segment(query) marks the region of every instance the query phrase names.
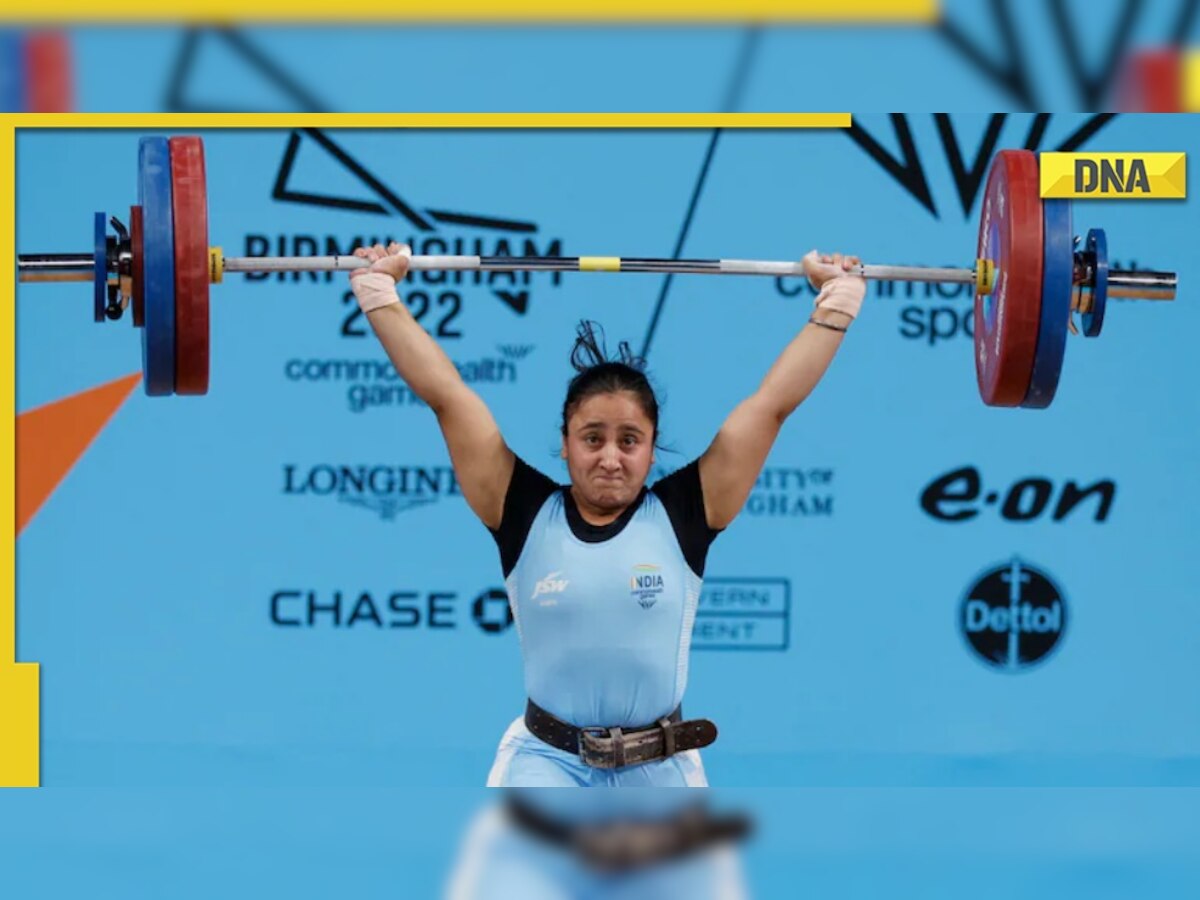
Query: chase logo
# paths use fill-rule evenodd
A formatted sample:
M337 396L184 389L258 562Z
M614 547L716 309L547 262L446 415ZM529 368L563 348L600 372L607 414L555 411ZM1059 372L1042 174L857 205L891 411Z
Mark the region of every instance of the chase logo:
M1100 198L1177 199L1186 197L1186 153L1042 153L1040 159L1040 195L1046 198Z
M985 663L1010 672L1022 670L1042 661L1059 643L1066 626L1066 603L1061 591L1045 573L1015 557L1010 563L988 570L966 591L960 609L959 624L969 646Z
M633 567L630 582L631 596L635 598L642 608L648 609L654 605L664 589L664 583L660 567L652 564L638 564Z
M471 615L478 627L486 633L496 634L504 632L513 624L514 620L506 591L496 588L483 591L475 598L472 604Z

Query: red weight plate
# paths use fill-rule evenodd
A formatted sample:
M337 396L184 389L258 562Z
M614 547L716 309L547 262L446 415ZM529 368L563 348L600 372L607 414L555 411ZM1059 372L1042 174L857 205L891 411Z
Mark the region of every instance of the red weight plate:
M176 362L175 393L182 395L207 394L209 379L210 344L207 206L203 146L200 137L174 137L169 140L171 167L173 219L174 225L176 329Z
M60 31L40 31L30 33L26 36L24 50L26 71L25 88L25 110L31 112L47 113L70 112L73 106L72 73L70 46L65 33Z
M1038 339L1043 279L1043 212L1039 192L1039 170L1036 154L1025 150L1002 150L996 155L989 172L982 209L976 256L995 261L995 281L992 293L975 295L974 334L977 377L981 398L990 406L1019 406L1023 400L1030 384Z
M144 287L143 211L141 206L132 206L130 212L131 274L132 320L134 327L145 327Z
M1117 109L1128 112L1183 112L1183 84L1184 76L1183 51L1178 48L1159 48L1142 50L1133 54L1126 62L1116 80Z

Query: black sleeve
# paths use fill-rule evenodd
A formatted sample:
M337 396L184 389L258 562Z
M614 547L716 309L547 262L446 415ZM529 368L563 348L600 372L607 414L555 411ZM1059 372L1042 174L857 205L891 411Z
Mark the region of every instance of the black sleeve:
M506 579L515 567L535 517L547 498L560 487L547 476L528 465L520 457L516 457L513 472L506 494L501 522L498 529L490 529L500 551L503 575Z
M706 519L702 487L699 474L698 459L655 483L651 489L666 509L687 564L699 576L703 576L705 560L709 546L721 530L709 528Z

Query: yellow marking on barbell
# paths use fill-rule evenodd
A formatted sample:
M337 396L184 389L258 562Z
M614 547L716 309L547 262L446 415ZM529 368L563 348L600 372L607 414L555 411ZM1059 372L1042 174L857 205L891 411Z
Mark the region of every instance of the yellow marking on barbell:
M620 265L621 261L619 257L611 257L589 256L579 258L579 271L610 271L615 272L620 271Z
M986 295L991 293L994 286L995 274L995 270L993 260L981 258L976 261L975 273L977 293Z
M223 279L224 262L222 248L218 247L209 247L209 267L210 283L220 283Z

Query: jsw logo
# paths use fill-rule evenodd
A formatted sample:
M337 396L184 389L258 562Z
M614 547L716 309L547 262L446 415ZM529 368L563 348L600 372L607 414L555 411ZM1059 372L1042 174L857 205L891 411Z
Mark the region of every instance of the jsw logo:
M550 573L536 583L534 592L531 599L536 599L539 595L548 594L562 593L568 585L568 580L557 578L561 574L560 570Z

